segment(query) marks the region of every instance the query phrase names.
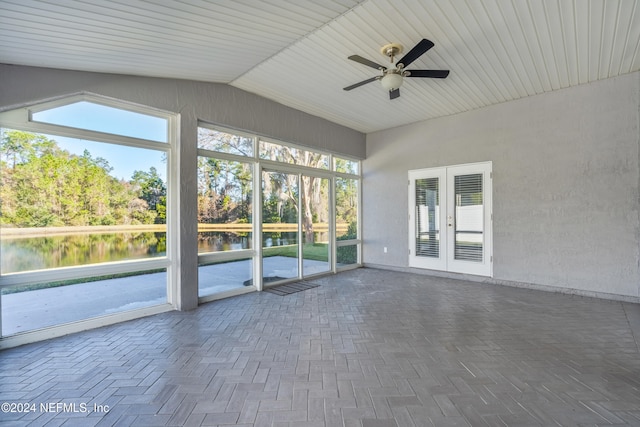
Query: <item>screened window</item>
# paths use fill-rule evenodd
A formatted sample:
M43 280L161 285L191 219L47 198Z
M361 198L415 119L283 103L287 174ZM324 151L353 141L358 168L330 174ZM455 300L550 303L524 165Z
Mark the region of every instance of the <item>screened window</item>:
M198 127L198 148L206 150L215 151L223 153L227 153L244 156L253 156L253 138L224 132L203 127Z
M340 267L359 263L359 252L360 248L358 232L358 223L359 179L336 177L335 182L335 208L336 216L335 220L336 234L336 263Z
M337 266L342 267L357 264L359 257L359 252L360 244L351 244L349 245L341 245L337 247Z
M168 123L166 118L158 117L86 101L81 101L40 111L32 112L32 121L40 122L112 134L161 142L168 142Z
M359 162L357 161L349 160L337 157L334 157L334 170L337 172L352 174L356 175L359 174Z
M336 236L338 240L350 240L358 238L357 232L358 228L358 188L359 180L337 177L336 180Z
M358 236L359 196L359 162L281 142L263 140L258 137L201 123L198 130L198 230L199 296L212 300L218 294L230 291L236 292L258 284L268 286L281 281L294 280L328 272L334 269L359 264L361 243ZM256 217L261 218L261 225L254 222ZM255 274L263 275L256 279Z
M198 297L206 297L253 286L254 255L252 250L254 246L253 203L254 181L253 172L254 162L247 159L254 157L255 152L254 148L255 138L238 133L199 126L198 131L197 200L198 254Z
M202 156L198 157L198 252L215 252L248 249L252 248L252 213L253 181L251 164Z
M33 108L30 116L24 116L24 128L0 128L0 268L2 336L143 308L161 305L168 302L168 224L170 220L168 162L170 157L169 118L147 113L144 106L139 113L123 108L83 100L60 106L41 106Z
M124 274L114 274L97 277L60 281L47 281L26 286L11 286L2 288L2 335L6 336L117 313L124 311L152 307L166 303L167 298L166 289L167 278L166 269Z
M329 169L329 155L311 151L291 146L260 140L260 145L259 158L285 163L321 169Z
M167 196L165 156L163 152L9 129L1 129L2 165L0 193L2 197L2 208L0 216L1 238L1 274L146 258L166 255L166 206Z

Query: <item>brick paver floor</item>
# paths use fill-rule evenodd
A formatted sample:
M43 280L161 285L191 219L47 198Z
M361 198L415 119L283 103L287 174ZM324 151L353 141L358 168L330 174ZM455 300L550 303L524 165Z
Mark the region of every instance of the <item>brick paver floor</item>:
M526 426L640 426L640 357L637 340L640 327L640 306L633 304L372 269L360 269L312 280L321 286L285 296L257 292L206 304L191 312L170 312L0 352L0 425L93 426L264 426L285 427Z

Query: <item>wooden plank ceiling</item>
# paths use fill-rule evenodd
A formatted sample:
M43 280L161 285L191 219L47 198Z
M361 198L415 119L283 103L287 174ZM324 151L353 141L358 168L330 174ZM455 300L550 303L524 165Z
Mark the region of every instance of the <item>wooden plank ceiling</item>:
M465 111L640 70L640 0L214 0L0 0L0 63L197 80L228 84L365 133ZM407 51L423 38L431 39L436 45L410 65L409 69L451 69L448 79L405 78L400 97L392 101L377 81L347 92L341 88L379 74L376 70L346 59L353 53L386 65L379 47L390 42L401 43Z

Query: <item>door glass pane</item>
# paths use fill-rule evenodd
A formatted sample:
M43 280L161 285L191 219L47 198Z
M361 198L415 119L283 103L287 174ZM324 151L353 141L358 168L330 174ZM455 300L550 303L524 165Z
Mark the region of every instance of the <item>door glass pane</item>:
M416 216L415 214L416 222L415 226L416 234L416 245L415 250L417 256L430 257L438 258L440 255L440 241L439 218L440 199L439 182L438 177L430 178L416 179L415 184Z
M198 296L203 297L253 285L252 275L253 269L253 258L248 257L242 259L218 261L207 261L199 262L198 271Z
M454 259L478 262L483 262L483 214L484 210L483 203L483 174L471 174L455 176L454 184L455 200L455 242Z
M263 194L262 228L263 260L263 280L265 284L282 279L298 277L298 204L299 190L297 174L290 174L279 172L269 172L265 171L262 178Z
M302 205L303 209L302 222L303 235L304 239L303 246L303 275L307 275L330 271L329 256L329 179L306 176L302 176Z

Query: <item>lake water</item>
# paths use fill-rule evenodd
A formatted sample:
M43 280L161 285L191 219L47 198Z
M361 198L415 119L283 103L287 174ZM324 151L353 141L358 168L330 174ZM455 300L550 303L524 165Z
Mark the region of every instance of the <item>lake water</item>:
M252 237L250 232L244 233L241 236L235 233L225 232L198 232L198 253L227 251L234 250L251 249Z
M124 232L122 233L55 235L44 237L1 238L0 243L0 266L2 274L54 268L157 257L166 256L166 232ZM249 232L242 236L226 232L207 232L198 234L198 252L216 252L251 248L251 237Z
M166 232L142 232L135 233L89 234L57 235L41 237L4 238L0 241L1 269L2 274L17 272L109 262L136 259L141 259L166 255Z

